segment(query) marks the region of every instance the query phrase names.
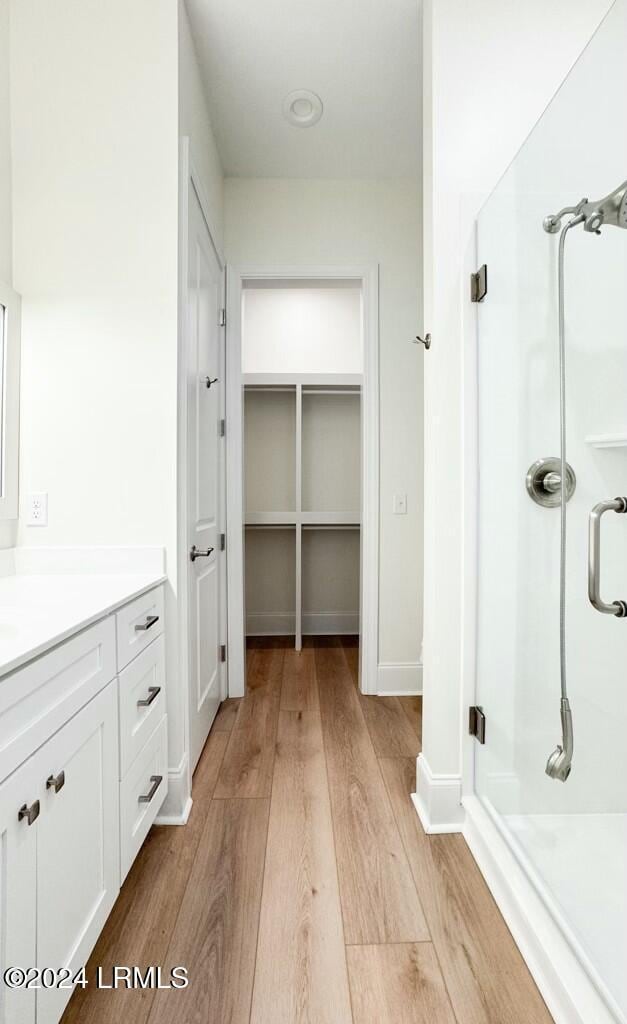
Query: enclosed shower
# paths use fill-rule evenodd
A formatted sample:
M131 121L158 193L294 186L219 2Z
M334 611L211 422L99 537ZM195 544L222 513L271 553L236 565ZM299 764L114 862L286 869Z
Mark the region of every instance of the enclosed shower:
M620 115L607 96L627 96L627 0L617 1L479 215L477 226L477 264L488 264L489 292L478 308L477 371L479 476L476 665L477 702L485 713L485 743L476 746L474 791L593 985L610 1021L627 1021L627 493L627 230L627 196L627 133L621 130Z

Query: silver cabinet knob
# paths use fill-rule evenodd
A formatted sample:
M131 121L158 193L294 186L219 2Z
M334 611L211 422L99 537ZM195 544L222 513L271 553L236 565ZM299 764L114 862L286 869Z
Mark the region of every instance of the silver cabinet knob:
M35 800L30 806L24 803L18 812L18 820L21 821L26 818L29 826L32 825L39 816L40 812L40 804L39 800Z
M214 549L213 547L210 547L205 550L199 549L194 544L190 550L190 559L193 563L197 558L204 557L209 557L213 553Z
M46 789L54 789L54 793L58 793L62 789L65 784L65 773L62 769L56 776L50 775L46 781Z

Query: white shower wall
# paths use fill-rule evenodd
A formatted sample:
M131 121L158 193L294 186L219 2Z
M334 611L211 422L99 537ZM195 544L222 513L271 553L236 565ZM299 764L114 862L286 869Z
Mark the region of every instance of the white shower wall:
M586 438L627 432L627 298L627 232L607 227L599 237L574 229L566 245L567 454L577 476L577 490L568 507L567 660L576 749L573 772L566 786L549 780L544 773L545 760L559 738L559 654L558 633L559 511L539 507L528 498L523 481L528 467L536 458L559 455L557 312L557 238L542 231L542 217L586 196L601 197L627 177L627 136L616 130L616 113L606 98L627 93L627 71L622 54L627 33L627 1L619 1L479 217L478 260L489 264L489 297L479 310L480 498L480 552L478 680L490 719L491 742L479 762L482 780L496 808L504 812L615 812L627 810L627 749L624 743L627 715L624 667L627 662L627 622L595 612L587 599L587 523L589 510L600 500L627 492L627 447L596 449ZM603 590L607 600L627 597L627 518L610 513L603 521L602 566Z

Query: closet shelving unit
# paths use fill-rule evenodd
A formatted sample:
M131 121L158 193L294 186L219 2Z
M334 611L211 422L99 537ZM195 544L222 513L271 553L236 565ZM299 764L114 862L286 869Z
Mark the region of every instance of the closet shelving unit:
M359 633L361 429L361 374L243 374L244 414L247 635L294 634L296 650L302 649L302 635Z

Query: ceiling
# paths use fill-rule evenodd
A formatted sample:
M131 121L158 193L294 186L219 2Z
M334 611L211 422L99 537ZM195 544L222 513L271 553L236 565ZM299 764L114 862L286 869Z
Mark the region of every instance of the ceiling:
M248 177L404 177L418 174L420 154L419 0L186 0L216 137L225 175ZM319 94L324 106L322 120L307 129L289 124L282 113L282 103L288 93L304 88Z

